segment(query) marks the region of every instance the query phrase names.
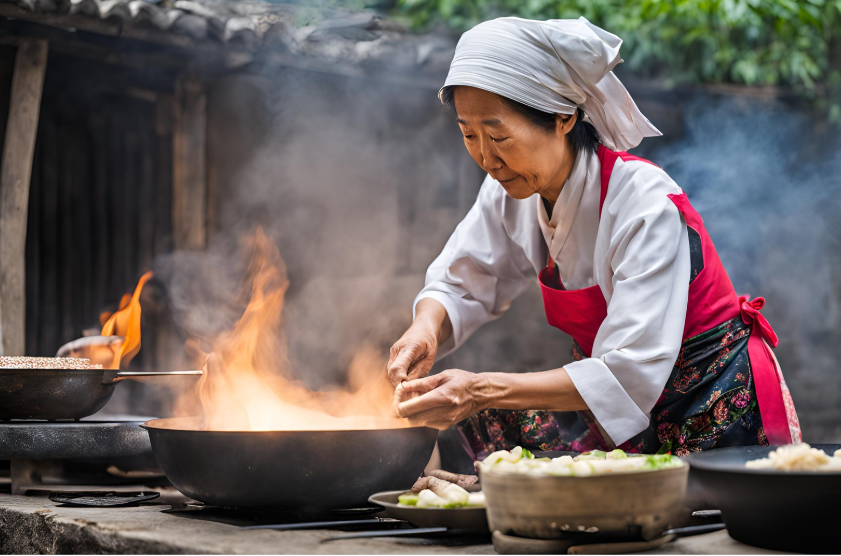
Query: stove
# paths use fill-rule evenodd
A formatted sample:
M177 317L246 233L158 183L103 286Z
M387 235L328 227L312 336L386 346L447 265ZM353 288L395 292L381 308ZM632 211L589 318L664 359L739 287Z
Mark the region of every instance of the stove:
M12 494L24 494L32 488L42 489L47 485L110 485L159 479L163 476L154 458L147 432L139 426L146 418L128 418L105 421L96 420L72 422L17 421L0 422L0 460L9 460L9 479Z

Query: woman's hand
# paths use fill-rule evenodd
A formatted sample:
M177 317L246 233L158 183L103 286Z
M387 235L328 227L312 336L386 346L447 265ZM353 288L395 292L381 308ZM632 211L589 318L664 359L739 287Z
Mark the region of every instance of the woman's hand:
M395 389L394 404L398 416L409 418L411 422L443 430L486 408L520 410L577 411L589 409L564 368L559 368L548 371L524 373L507 373L489 372L476 374L456 369L447 370L439 374L420 379L404 382Z
M488 386L482 375L456 369L450 369L435 375L401 383L395 390L394 404L399 417L409 417L411 422L443 430L485 408L486 401L490 399Z
M394 388L405 381L425 377L429 372L435 360L440 341L445 341L452 332L449 318L442 304L432 299L421 299L416 308L416 316L414 322L398 341L391 347L387 368L389 378Z
M437 334L431 327L416 321L391 348L388 366L388 376L395 388L405 381L425 377L429 372L434 362L438 347L438 339Z

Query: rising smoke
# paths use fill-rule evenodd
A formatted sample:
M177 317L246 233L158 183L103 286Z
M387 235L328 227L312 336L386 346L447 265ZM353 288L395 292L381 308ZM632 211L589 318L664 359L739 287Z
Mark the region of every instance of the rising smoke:
M158 262L159 274L167 283L178 323L190 333L204 338L229 327L243 309L238 287L243 265L237 239L259 225L276 241L288 265L291 284L286 312L292 364L297 374L315 388L339 379L358 346L372 343L385 351L409 323L411 301L423 283L423 274L475 197L481 177L466 158L457 130L431 90L406 88L286 69L276 69L261 75L231 77L217 84L210 102L217 131L210 144L219 183L215 238L206 254L176 254ZM841 432L838 402L841 319L838 282L841 266L841 205L836 200L841 172L841 145L818 143L809 115L780 104L703 96L689 103L684 115L685 136L654 149L649 155L683 187L706 223L738 292L767 297L766 314L782 340L777 352L802 419L806 440L839 441ZM485 327L436 369L452 366L473 370L544 370L567 362L568 342L545 325L536 290L528 292L502 319Z
M463 152L457 131L431 91L281 68L261 68L259 74L232 76L215 84L210 104L211 129L210 149L219 185L214 233L207 253L174 253L156 262L157 275L167 286L177 322L190 335L208 339L231 326L244 307L240 284L244 265L241 239L260 227L276 242L288 265L290 283L284 321L289 336L291 363L297 374L315 388L342 379L350 360L360 348L373 345L384 354L410 322L412 298L422 286L425 267L443 243L459 218L458 174Z
M779 358L801 418L805 440L841 440L841 410L838 403L841 324L841 202L841 143L834 135L816 134L816 123L806 110L798 110L779 102L720 97L699 97L689 104L685 117L685 137L654 152L652 156L687 193L693 205L701 214L738 293L765 297L768 302L764 312L780 337Z

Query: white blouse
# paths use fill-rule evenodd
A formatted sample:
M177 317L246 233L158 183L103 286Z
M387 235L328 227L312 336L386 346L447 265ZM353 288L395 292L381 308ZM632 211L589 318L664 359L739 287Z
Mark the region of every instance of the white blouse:
M440 347L440 357L461 346L480 325L502 316L513 300L526 290L551 256L557 262L565 289L574 290L598 284L607 302L607 315L596 336L591 358L563 365L604 432L617 446L648 427L650 412L664 388L680 350L686 314L690 268L687 226L668 195L683 192L663 170L646 162L616 160L602 213L599 219L600 161L590 150L580 154L549 218L538 194L521 201L508 196L500 184L488 176L483 183L476 202L427 271L425 286L415 300L434 298L445 307L453 326L453 337Z

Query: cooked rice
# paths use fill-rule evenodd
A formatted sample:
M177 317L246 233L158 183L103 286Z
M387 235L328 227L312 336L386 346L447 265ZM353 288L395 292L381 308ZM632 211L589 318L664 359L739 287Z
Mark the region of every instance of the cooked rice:
M55 370L71 369L76 370L102 369L102 365L96 364L91 364L90 359L84 358L31 357L24 356L0 356L0 369Z
M832 457L819 449L813 448L808 444L802 443L793 445L782 446L769 453L768 457L747 462L745 467L756 469L772 469L784 471L841 471L841 450L837 450Z

